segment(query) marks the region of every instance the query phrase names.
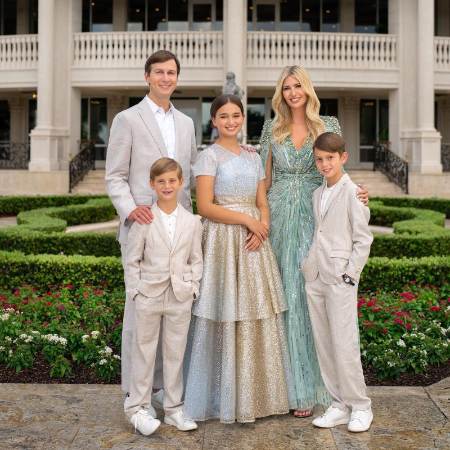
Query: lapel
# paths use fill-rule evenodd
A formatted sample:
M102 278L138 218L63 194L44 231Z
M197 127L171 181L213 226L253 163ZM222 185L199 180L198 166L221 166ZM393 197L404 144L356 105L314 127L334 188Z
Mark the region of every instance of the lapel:
M146 127L156 143L159 150L162 156L167 157L168 155L160 130L155 117L148 104L145 98L138 104L138 113L143 121Z
M152 209L154 216L154 218L152 224L153 224L169 251L171 252L172 248L170 241L169 242L169 237L162 221L161 215L158 207L157 206Z
M175 131L175 160L176 158L178 162L179 161L182 154L181 148L182 140L181 132L182 128L180 113L174 106L173 109L174 123Z
M329 197L327 203L326 203L324 212L322 217L322 221L324 220L330 207L338 196L344 186L349 179L349 178L348 174L344 174L335 187ZM324 187L326 184L326 179L324 182Z
M322 217L321 213L320 208L321 199L323 191L326 185L326 181L324 179L324 181L320 187L320 189L316 195L314 197L314 205L313 203L314 213L318 219L320 223L322 221Z
M173 252L175 249L179 240L181 234L184 228L188 224L185 220L185 215L186 217L187 212L180 203L179 205L178 203L178 211L176 225L172 248L171 252Z

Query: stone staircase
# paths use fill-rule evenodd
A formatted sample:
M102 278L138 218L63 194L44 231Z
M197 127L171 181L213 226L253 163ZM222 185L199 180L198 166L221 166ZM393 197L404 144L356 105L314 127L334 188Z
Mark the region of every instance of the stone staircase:
M348 172L353 181L358 184L364 184L368 188L370 197L381 196L402 196L406 195L398 186L388 180L388 178L380 172L368 170L349 170ZM104 169L97 169L89 172L85 177L73 190L73 194L93 194L97 195L106 194L105 180L104 182L105 173Z
M105 174L105 169L97 169L89 171L82 181L75 186L72 191L73 194L94 195L106 195Z
M369 170L350 170L349 168L348 173L352 179L357 184L364 184L368 189L370 197L379 197L403 196L407 195L401 190L401 188L392 182L383 174L381 172Z

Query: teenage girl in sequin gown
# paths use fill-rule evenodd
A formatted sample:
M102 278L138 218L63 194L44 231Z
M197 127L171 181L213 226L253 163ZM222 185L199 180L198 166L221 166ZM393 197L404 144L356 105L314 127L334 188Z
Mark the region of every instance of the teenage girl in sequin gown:
M270 220L264 180L264 171L260 157L252 148L239 145L237 138L244 119L242 105L238 97L225 95L214 100L211 109L211 116L219 133L217 142L201 152L193 169L197 182L197 211L205 218L203 239L204 269L199 298L194 304L191 331L191 353L187 377L184 408L186 415L196 420L219 418L223 423L252 422L258 417L288 413L293 392L290 374L282 313L286 308L279 271L268 238Z
M281 273L288 309L285 315L289 351L295 390L295 408L294 415L298 417L309 417L312 413L312 408L317 404L328 405L330 399L322 380L315 350L308 310L303 276L299 270L299 266L308 253L312 240L314 228L314 221L312 203L312 193L324 180L317 170L314 162L312 144L318 135L326 131L341 133L339 123L335 117L319 116L320 104L307 72L298 66L292 66L284 69L278 81L272 103L273 108L276 114L274 120L267 121L264 125L261 140L261 154L266 170L266 185L269 190L268 197L272 218L270 239Z

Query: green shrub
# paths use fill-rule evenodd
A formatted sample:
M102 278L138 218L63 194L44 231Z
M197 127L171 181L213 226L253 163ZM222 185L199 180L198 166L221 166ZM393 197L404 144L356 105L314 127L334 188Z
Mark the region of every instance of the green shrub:
M23 211L33 210L31 209L63 206L86 203L88 201L95 198L107 198L106 196L78 195L60 195L56 196L0 196L0 216L9 215L16 215Z
M433 197L429 198L400 197L375 197L370 201L381 201L384 205L388 206L401 207L410 207L422 209L427 209L437 211L445 214L447 218L450 218L450 199L446 199Z
M115 215L115 210L109 199L105 198L99 199L92 199L83 204L58 207L36 209L19 213L17 217L17 222L20 229L48 232L60 231L64 231L67 226L105 221L113 219Z

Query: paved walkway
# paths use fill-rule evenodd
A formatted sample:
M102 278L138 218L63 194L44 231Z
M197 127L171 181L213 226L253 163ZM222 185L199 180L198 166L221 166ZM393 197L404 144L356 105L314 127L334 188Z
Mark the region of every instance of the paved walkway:
M34 449L51 450L76 449L80 450L103 449L124 450L141 449L164 450L298 450L302 449L321 450L332 449L345 450L450 449L450 377L430 387L373 387L368 390L373 400L375 419L370 432L351 435L343 425L331 430L315 429L311 424L311 419L297 419L289 415L258 420L255 424L245 424L224 425L215 420L201 424L197 431L183 433L163 424L157 432L148 438L134 432L133 427L126 422L122 413L122 396L118 385L64 385L0 384L0 449Z

